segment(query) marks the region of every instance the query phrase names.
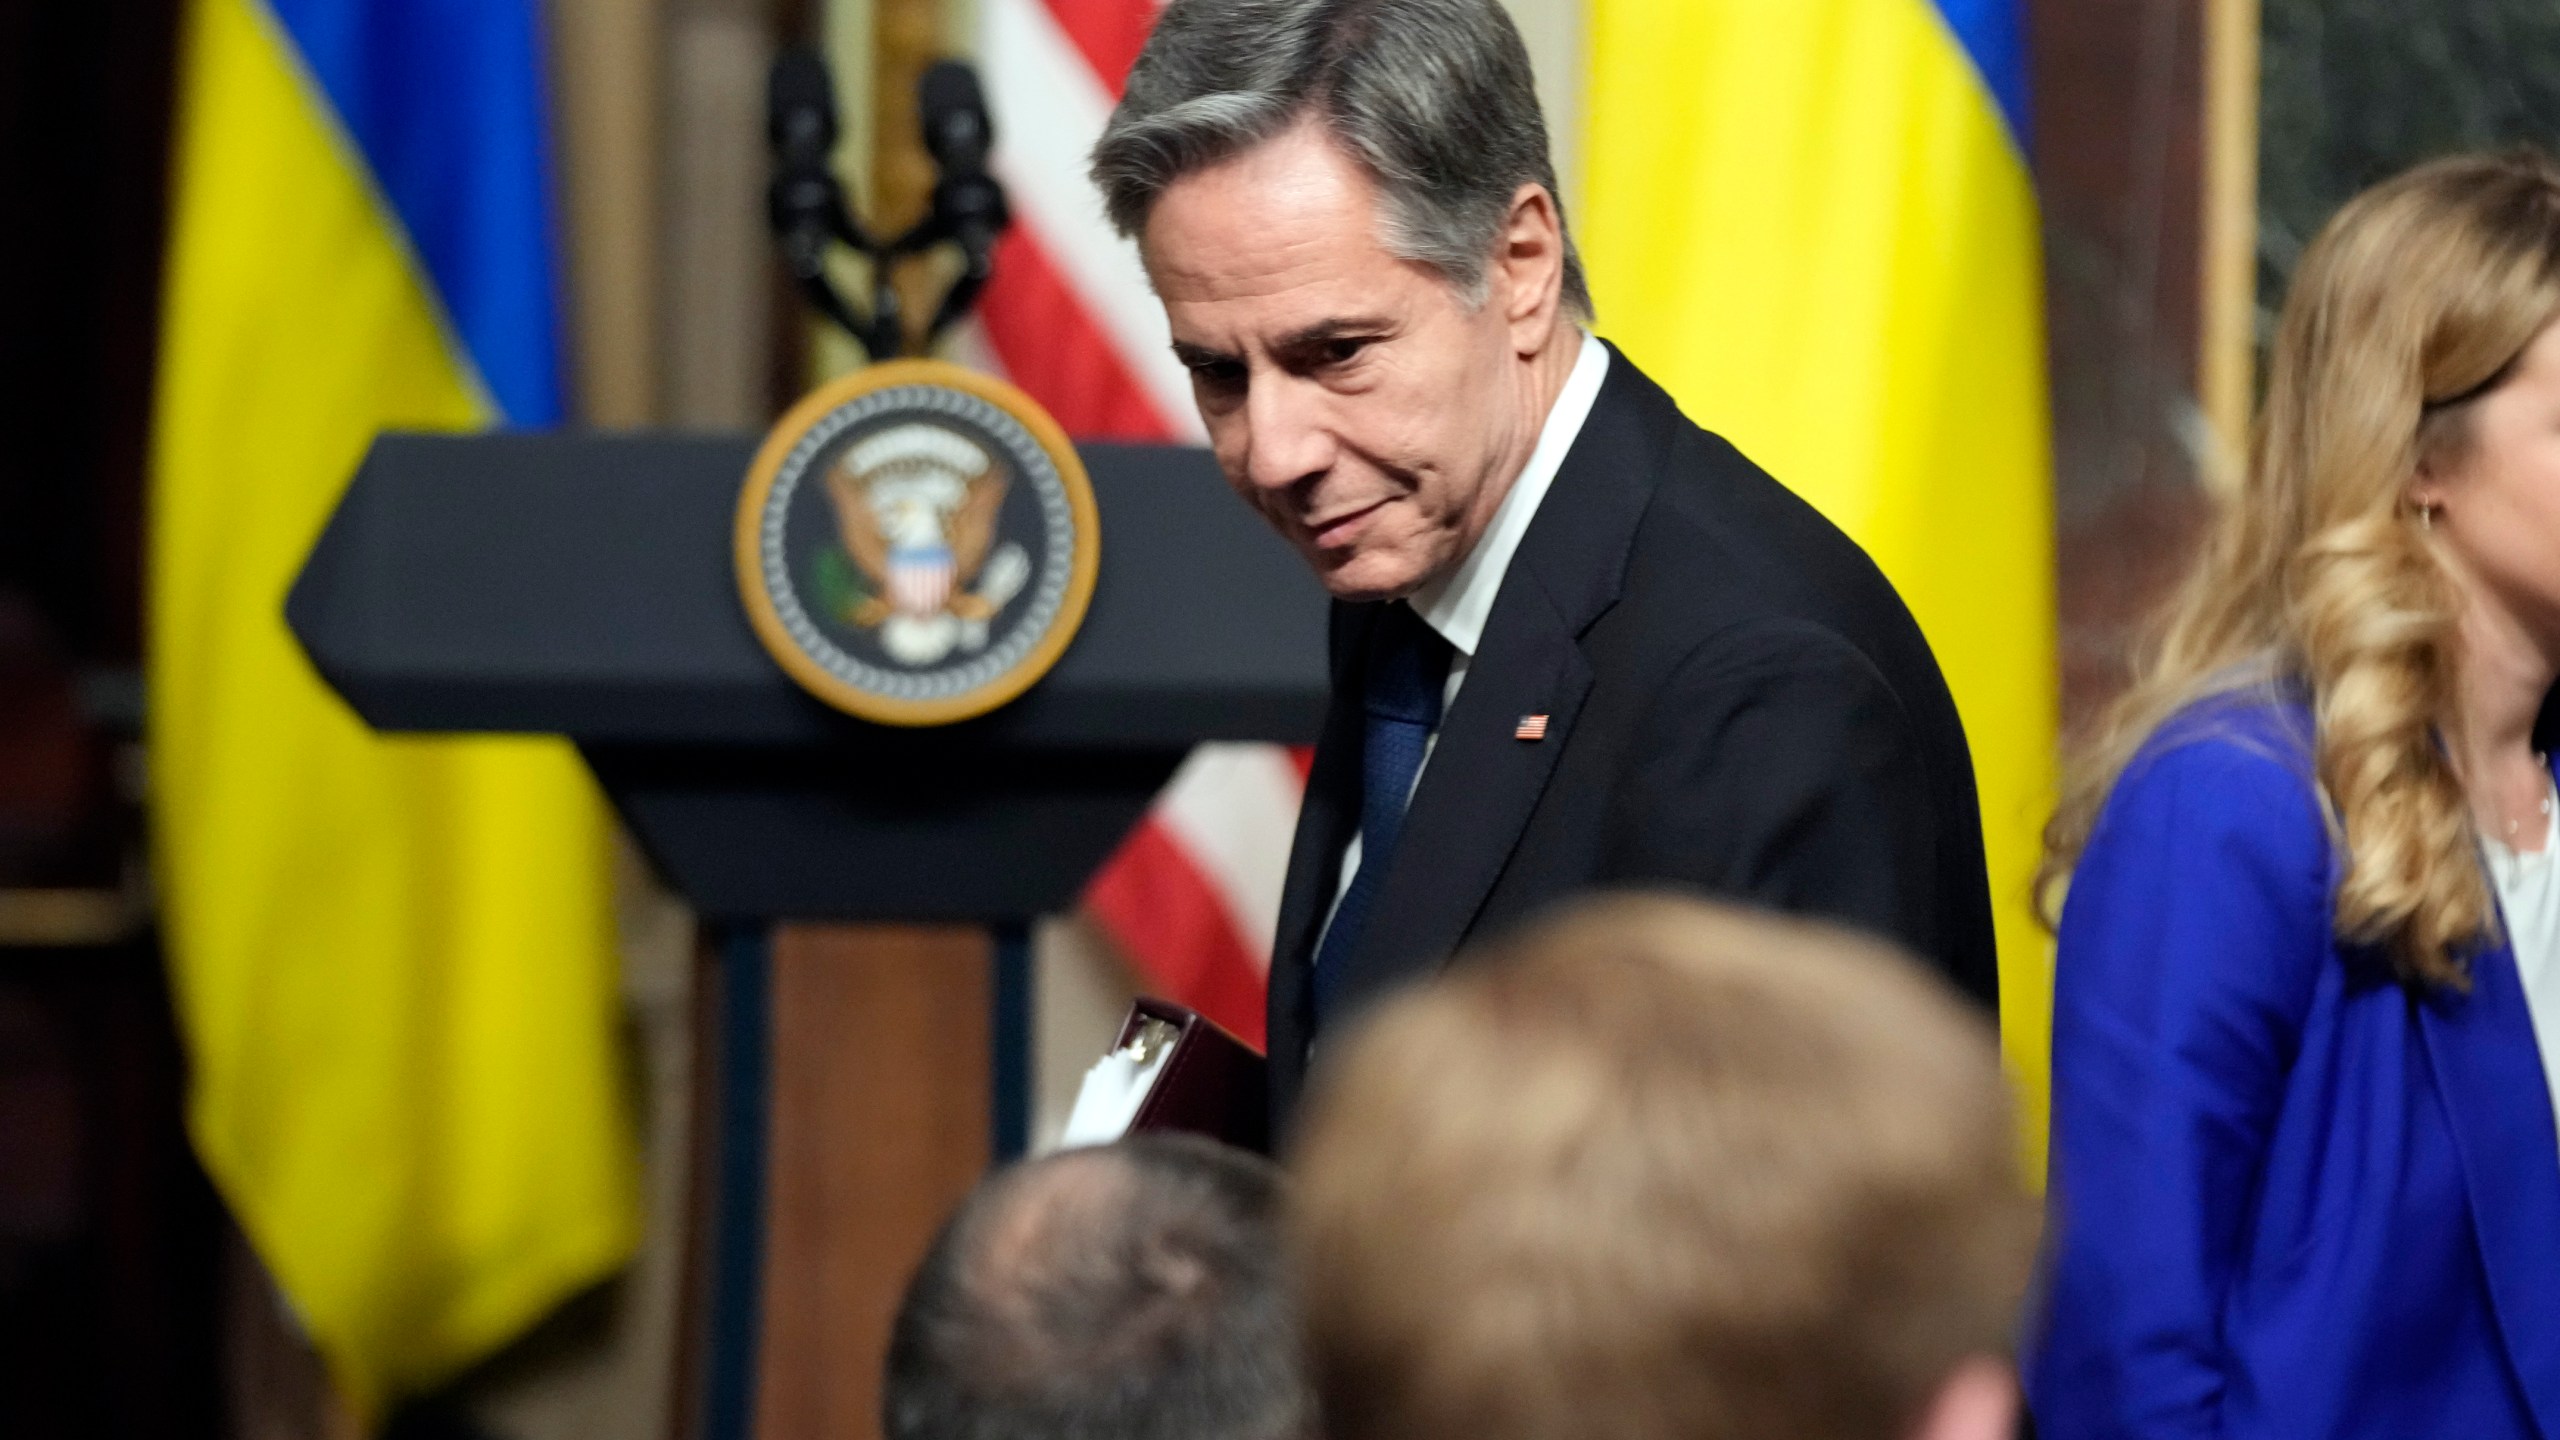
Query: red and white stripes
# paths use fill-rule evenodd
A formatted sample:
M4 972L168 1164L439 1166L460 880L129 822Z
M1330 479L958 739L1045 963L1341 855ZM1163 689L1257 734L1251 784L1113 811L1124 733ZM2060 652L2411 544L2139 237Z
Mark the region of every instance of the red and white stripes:
M1154 20L1155 0L981 0L980 66L998 137L991 165L1006 187L1017 221L999 246L994 273L980 307L980 324L990 360L1079 438L1195 442L1203 438L1185 374L1170 352L1166 323L1130 245L1113 233L1086 173L1086 159ZM1207 745L1188 758L1149 815L1094 881L1085 899L1090 913L1138 965L1149 989L1193 1007L1257 1044L1263 1036L1263 980L1303 778L1301 758L1269 745Z

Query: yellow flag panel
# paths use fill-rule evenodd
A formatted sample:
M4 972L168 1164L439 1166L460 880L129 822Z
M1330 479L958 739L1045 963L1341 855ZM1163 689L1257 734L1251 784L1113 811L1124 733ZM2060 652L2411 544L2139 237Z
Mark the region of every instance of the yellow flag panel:
M622 1262L638 1234L634 1141L619 1078L606 819L589 779L559 740L380 738L319 681L285 628L281 607L294 573L377 428L476 428L493 413L403 235L275 17L259 0L196 0L188 21L151 489L149 749L156 867L179 1011L192 1065L189 1123L207 1169L360 1412L452 1374Z
M2024 159L1974 55L1927 0L1593 0L1580 232L1602 330L1677 398L1693 419L1725 436L1859 540L1901 591L1929 637L1963 714L1979 782L2000 946L2004 1044L2022 1101L2022 1148L2034 1174L2042 1175L2051 945L2032 917L2028 889L2054 787L2057 704L2050 463L2038 211Z

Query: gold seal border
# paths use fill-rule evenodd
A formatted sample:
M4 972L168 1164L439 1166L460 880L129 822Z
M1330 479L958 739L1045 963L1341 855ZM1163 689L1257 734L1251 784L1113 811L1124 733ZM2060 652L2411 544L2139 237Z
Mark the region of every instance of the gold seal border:
M870 366L825 384L796 402L768 434L754 458L736 510L733 539L734 571L749 620L765 650L804 688L837 710L881 724L909 727L944 725L976 717L1010 702L1047 674L1081 627L1098 574L1100 541L1097 506L1086 469L1066 433L1038 403L1013 385L938 359L901 359ZM761 533L764 509L782 464L810 428L836 409L877 391L908 385L928 385L960 390L992 404L1022 425L1051 460L1067 497L1075 531L1066 595L1043 637L1013 668L974 690L932 701L888 699L852 686L829 672L794 643L773 605L762 563Z

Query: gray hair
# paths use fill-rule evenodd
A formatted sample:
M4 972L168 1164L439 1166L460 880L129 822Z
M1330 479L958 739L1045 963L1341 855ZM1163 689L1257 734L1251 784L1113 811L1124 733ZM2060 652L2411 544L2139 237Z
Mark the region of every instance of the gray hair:
M1105 1147L1064 1152L1015 1166L984 1181L948 1222L912 1280L897 1318L883 1373L882 1433L889 1440L1305 1440L1315 1427L1281 1237L1282 1180L1270 1162L1193 1136L1142 1134Z
M1173 0L1164 10L1092 155L1090 173L1120 234L1135 237L1161 193L1177 179L1249 148L1311 115L1377 181L1383 198L1382 240L1393 253L1437 269L1473 305L1485 297L1485 267L1520 184L1537 183L1562 207L1526 49L1497 0ZM1564 236L1562 302L1579 318L1593 313L1581 264L1568 230Z

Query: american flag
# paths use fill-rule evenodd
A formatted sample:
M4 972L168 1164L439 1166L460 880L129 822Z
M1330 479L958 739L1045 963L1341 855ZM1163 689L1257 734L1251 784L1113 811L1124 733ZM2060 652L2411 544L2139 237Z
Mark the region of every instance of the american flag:
M1074 437L1195 443L1203 439L1186 374L1171 357L1165 321L1130 245L1112 233L1086 173L1086 158L1155 19L1155 0L981 0L980 64L998 138L991 164L1007 189L1017 221L1000 242L979 315L989 363L1042 403ZM1139 967L1146 989L1194 1008L1257 1044L1264 1033L1264 982L1287 854L1304 778L1303 758L1274 745L1210 745L1190 756L1144 821L1089 887L1085 907Z

